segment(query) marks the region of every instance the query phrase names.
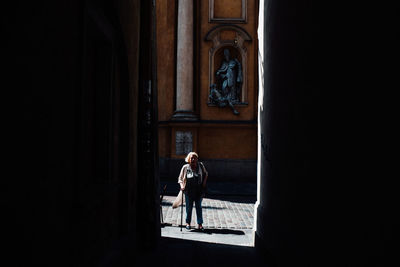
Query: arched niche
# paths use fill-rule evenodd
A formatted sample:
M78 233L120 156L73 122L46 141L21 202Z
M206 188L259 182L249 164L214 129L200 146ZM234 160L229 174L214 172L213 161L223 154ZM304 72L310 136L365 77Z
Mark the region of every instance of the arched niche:
M247 79L248 81L247 72L247 60L248 62L247 49L244 42L248 41L252 41L250 35L241 27L234 25L218 25L210 30L205 37L205 41L212 41L212 46L209 51L209 78L208 91L210 94L210 85L216 83L216 78L215 74L221 65L223 58L223 53L224 49L229 49L232 58L237 58L241 64L242 68L243 81L242 85L239 105L248 105ZM208 101L209 107L214 105Z

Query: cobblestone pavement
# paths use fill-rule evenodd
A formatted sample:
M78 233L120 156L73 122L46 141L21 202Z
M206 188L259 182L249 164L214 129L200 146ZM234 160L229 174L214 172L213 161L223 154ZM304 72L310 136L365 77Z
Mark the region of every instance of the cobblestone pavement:
M202 202L203 218L203 225L205 228L222 229L252 229L254 224L254 201L250 201L242 198L236 198L232 197L228 199L218 199L204 198ZM172 204L176 197L174 196L164 196L162 203L162 207L163 223L170 224L173 226L179 226L181 223L181 207L174 209L172 208ZM197 226L196 214L195 207L193 207L192 216L192 221L191 226L193 227ZM183 223L185 226L185 219L186 217L185 204L183 210Z

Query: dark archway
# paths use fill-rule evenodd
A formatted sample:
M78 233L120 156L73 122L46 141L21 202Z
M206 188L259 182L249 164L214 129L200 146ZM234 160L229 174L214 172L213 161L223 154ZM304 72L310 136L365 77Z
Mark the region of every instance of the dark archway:
M157 161L152 130L157 117L152 116L156 86L153 66L151 20L155 1L140 0L134 1L122 0L84 1L72 0L62 3L54 1L24 3L23 9L18 2L7 9L2 20L6 26L4 35L6 72L4 78L7 125L4 123L6 167L2 170L5 193L1 194L2 220L2 240L6 246L3 260L21 266L96 266L116 260L120 266L127 263L128 254L131 260L146 256L142 251L157 246L159 223L158 214L157 170L151 168ZM323 121L333 122L320 114L324 102L315 91L325 87L330 92L338 92L325 84L330 81L316 77L318 84L310 83L315 74L323 74L322 68L310 59L315 52L312 46L313 28L311 3L292 0L271 0L261 9L264 15L261 76L264 90L260 93L259 150L259 204L257 210L256 249L263 255L274 257L278 263L314 263L318 266L349 264L360 265L389 264L388 254L396 251L389 242L397 231L394 225L395 206L390 182L382 186L380 171L371 184L344 176L343 161L352 169L351 175L367 174L377 162L366 158L383 155L374 150L369 151L368 131L357 131L351 140L328 139L320 127ZM336 132L356 129L351 120L360 114L347 109L340 123L334 124ZM244 261L253 255L224 247L222 263L234 253L233 259ZM334 144L340 152L336 158L326 156ZM335 73L343 69L330 67L326 61L324 66ZM211 250L213 258L221 250ZM364 77L365 86L371 80ZM129 246L123 246L127 236ZM166 254L156 250L158 256ZM347 26L359 26L358 22ZM333 84L340 85L340 79Z

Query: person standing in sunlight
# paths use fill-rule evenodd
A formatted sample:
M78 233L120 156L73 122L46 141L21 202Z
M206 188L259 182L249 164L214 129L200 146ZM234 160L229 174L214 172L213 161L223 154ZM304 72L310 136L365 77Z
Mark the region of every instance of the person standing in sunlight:
M203 220L201 203L205 192L208 175L208 173L203 163L198 161L198 154L195 152L189 152L185 159L186 163L182 168L179 175L178 182L180 185L180 189L184 192L185 196L186 208L186 229L190 229L191 220L193 205L193 201L195 204L197 218L198 230L204 231L203 225Z

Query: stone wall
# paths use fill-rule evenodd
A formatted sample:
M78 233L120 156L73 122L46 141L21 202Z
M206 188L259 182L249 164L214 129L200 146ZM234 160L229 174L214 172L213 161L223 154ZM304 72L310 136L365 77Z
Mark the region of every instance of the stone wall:
M200 157L232 163L220 165L219 179L242 180L255 180L256 169L249 171L255 176L248 176L237 173L232 173L228 168L236 164L237 160L253 162L257 156L257 143L256 139L257 131L257 33L258 1L252 0L243 0L230 1L209 1L194 1L193 12L194 20L192 30L194 36L193 43L193 55L187 54L193 67L192 87L180 89L177 79L181 79L180 72L191 71L191 68L180 65L178 50L181 38L187 40L178 32L179 16L179 1L159 1L157 5L157 70L158 85L159 154L162 159L183 159L188 151L183 151L177 144L183 135L189 135L192 143L185 146L199 153ZM243 69L243 82L240 95L240 103L234 106L240 115L235 115L230 107L219 107L211 103L209 97L211 83L216 82L215 73L220 66L223 59L223 48L228 48L232 51L232 55L241 62ZM190 122L174 117L174 112L179 109L184 94L192 95L193 101L193 108ZM164 165L160 165L162 174Z

